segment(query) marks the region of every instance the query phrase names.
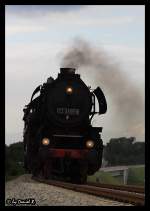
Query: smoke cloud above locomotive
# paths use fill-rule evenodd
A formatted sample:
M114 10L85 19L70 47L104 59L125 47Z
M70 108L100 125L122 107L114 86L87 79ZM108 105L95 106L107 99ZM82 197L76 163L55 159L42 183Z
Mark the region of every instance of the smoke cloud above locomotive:
M111 98L113 108L113 112L115 113L114 117L120 120L120 122L117 126L117 120L116 123L116 130L121 128L127 136L130 135L136 136L137 135L143 135L144 131L144 102L142 94L139 91L134 83L130 80L130 76L128 75L121 69L119 64L114 61L113 57L109 55L102 49L97 47L93 47L91 44L84 40L76 38L71 45L65 52L62 59L61 64L62 67L72 67L76 68L81 72L86 72L87 77L92 75L95 83L98 86L104 87L104 91L107 99ZM115 118L112 122L112 126L114 129L114 124ZM109 110L109 103L108 105L108 112Z

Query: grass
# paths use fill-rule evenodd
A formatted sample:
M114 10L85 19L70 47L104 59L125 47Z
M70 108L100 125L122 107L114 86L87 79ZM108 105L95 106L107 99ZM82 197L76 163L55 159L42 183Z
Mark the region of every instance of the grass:
M10 176L6 176L5 179L6 182L13 180L20 176L20 175L11 176L10 174Z
M118 179L112 176L110 173L106 172L96 172L94 175L90 176L88 176L88 181L91 182L89 181L93 182L97 182L110 184L114 184L118 185L123 183L119 180L121 179Z
M25 171L23 167L22 166L12 165L10 169L8 169L10 170L6 169L5 176L5 180L6 182L11 180L15 179L21 175L25 174Z
M145 176L145 167L136 167L138 168L133 167L129 169L128 180L128 185L140 185L144 186Z
M97 172L93 175L92 176L88 176L88 181L95 182L105 183L109 184L122 185L123 183L123 178L121 177L113 177L111 174L111 173L99 171ZM144 186L145 176L145 167L133 167L129 168L129 171L127 185L139 185Z

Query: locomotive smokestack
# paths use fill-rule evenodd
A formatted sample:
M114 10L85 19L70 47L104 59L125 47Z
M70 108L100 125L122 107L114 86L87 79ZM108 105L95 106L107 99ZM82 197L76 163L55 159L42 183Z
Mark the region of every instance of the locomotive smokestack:
M62 74L66 74L64 75L69 74L75 74L75 68L60 68L60 73Z

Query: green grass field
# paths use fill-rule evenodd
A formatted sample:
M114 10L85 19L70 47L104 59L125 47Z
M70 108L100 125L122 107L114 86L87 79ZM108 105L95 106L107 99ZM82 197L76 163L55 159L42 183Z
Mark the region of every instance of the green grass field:
M94 175L90 176L88 176L88 181L95 182L105 183L110 184L114 184L118 185L123 183L122 182L116 178L112 176L111 175L110 173L106 172L96 172Z
M145 167L139 167L137 168L133 167L129 169L128 180L128 185L140 185L144 186L145 178Z
M88 181L95 182L105 183L110 184L122 185L123 183L123 178L121 177L113 177L111 174L111 173L99 171L100 172L97 172L93 175L92 176L88 176ZM130 185L139 185L144 186L145 176L145 167L140 167L134 168L136 167L133 167L129 168L129 171L127 184Z

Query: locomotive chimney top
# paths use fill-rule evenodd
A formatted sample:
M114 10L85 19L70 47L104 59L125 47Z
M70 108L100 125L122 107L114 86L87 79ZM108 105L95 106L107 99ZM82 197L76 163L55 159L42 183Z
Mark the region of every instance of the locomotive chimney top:
M75 74L75 68L60 68L60 73L63 74Z

